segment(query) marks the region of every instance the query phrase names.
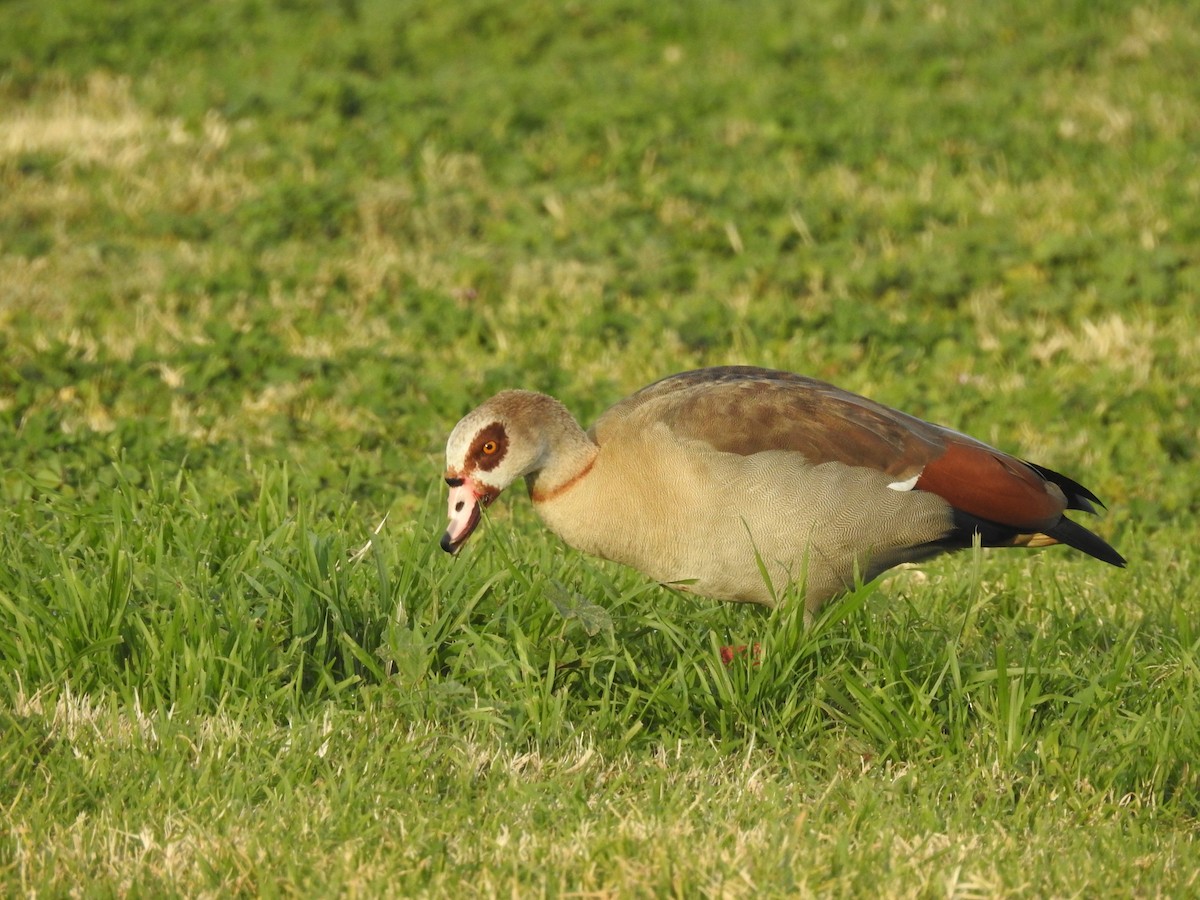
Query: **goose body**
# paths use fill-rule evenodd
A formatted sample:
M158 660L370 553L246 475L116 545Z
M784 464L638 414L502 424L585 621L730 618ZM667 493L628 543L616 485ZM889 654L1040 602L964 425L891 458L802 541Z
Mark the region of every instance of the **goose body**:
M1118 567L1126 562L1108 543L1064 515L1067 510L1096 511L1097 497L1068 477L1010 456L974 439L808 377L752 367L718 367L683 373L653 383L609 408L586 433L560 402L542 393L502 391L463 418L452 431L446 448L450 523L440 545L456 553L480 521L480 512L516 479L524 477L536 511L547 526L574 548L636 568L655 581L718 599L775 605L790 585L802 583L807 610L815 611L829 598L896 565L971 546L977 535L984 546L1044 546L1061 542Z

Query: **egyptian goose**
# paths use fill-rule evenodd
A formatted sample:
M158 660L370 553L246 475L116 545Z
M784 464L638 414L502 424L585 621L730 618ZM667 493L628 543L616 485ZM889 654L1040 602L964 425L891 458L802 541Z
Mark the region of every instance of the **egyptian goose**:
M440 547L455 554L479 524L481 512L511 483L524 476L535 509L546 525L574 548L633 567L660 583L714 598L774 605L791 583L801 584L810 614L831 597L894 566L981 543L985 547L1065 544L1115 566L1126 562L1106 541L1064 516L1065 509L1095 513L1099 498L1069 477L1006 454L958 432L916 418L818 380L786 372L739 366L701 369L661 379L609 408L586 433L560 402L540 393L512 389L499 393L460 420L448 439L449 524Z

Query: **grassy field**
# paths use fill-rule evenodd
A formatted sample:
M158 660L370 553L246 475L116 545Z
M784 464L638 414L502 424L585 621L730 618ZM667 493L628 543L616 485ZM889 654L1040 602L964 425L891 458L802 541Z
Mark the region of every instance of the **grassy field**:
M1200 12L1183 0L1143 3L708 2L691 4L266 0L187 3L7 0L0 8L0 888L5 896L552 896L1175 897L1200 894L1200 78ZM458 417L502 386L554 392L586 422L628 392L670 372L724 362L768 365L811 374L960 429L1081 479L1111 506L1096 528L1131 561L1123 572L1067 551L963 553L861 588L807 630L794 607L768 614L677 595L566 548L541 528L520 490L500 501L460 559L441 554L443 441ZM720 646L755 643L762 654L721 664Z

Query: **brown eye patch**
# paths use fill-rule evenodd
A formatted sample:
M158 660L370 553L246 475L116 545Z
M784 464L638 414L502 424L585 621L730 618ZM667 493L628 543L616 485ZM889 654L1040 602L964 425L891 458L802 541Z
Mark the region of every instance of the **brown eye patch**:
M498 422L494 422L482 429L474 438L467 458L474 463L474 468L484 471L491 471L501 463L506 453L507 447L507 435L503 425Z

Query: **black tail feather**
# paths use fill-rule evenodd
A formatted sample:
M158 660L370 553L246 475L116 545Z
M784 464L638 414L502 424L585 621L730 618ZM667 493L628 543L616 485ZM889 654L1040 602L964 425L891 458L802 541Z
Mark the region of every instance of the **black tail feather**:
M1104 508L1104 503L1092 492L1077 482L1053 470L1025 461L1028 465L1049 482L1056 484L1064 493L1068 501L1068 509L1084 511L1095 514L1098 512L1096 506ZM1063 543L1071 543L1064 540Z
M1089 530L1064 516L1055 526L1043 532L1058 541L1081 551L1093 557L1118 567L1126 567L1126 560L1111 545Z
M982 547L1004 547L1013 546L1015 540L1024 533L1021 529L987 520L956 509L953 512L953 526L951 531L937 543L945 550L969 548L974 542L977 534ZM1042 533L1057 541L1117 567L1126 567L1126 561L1112 546L1088 529L1064 516L1051 528L1043 529Z

